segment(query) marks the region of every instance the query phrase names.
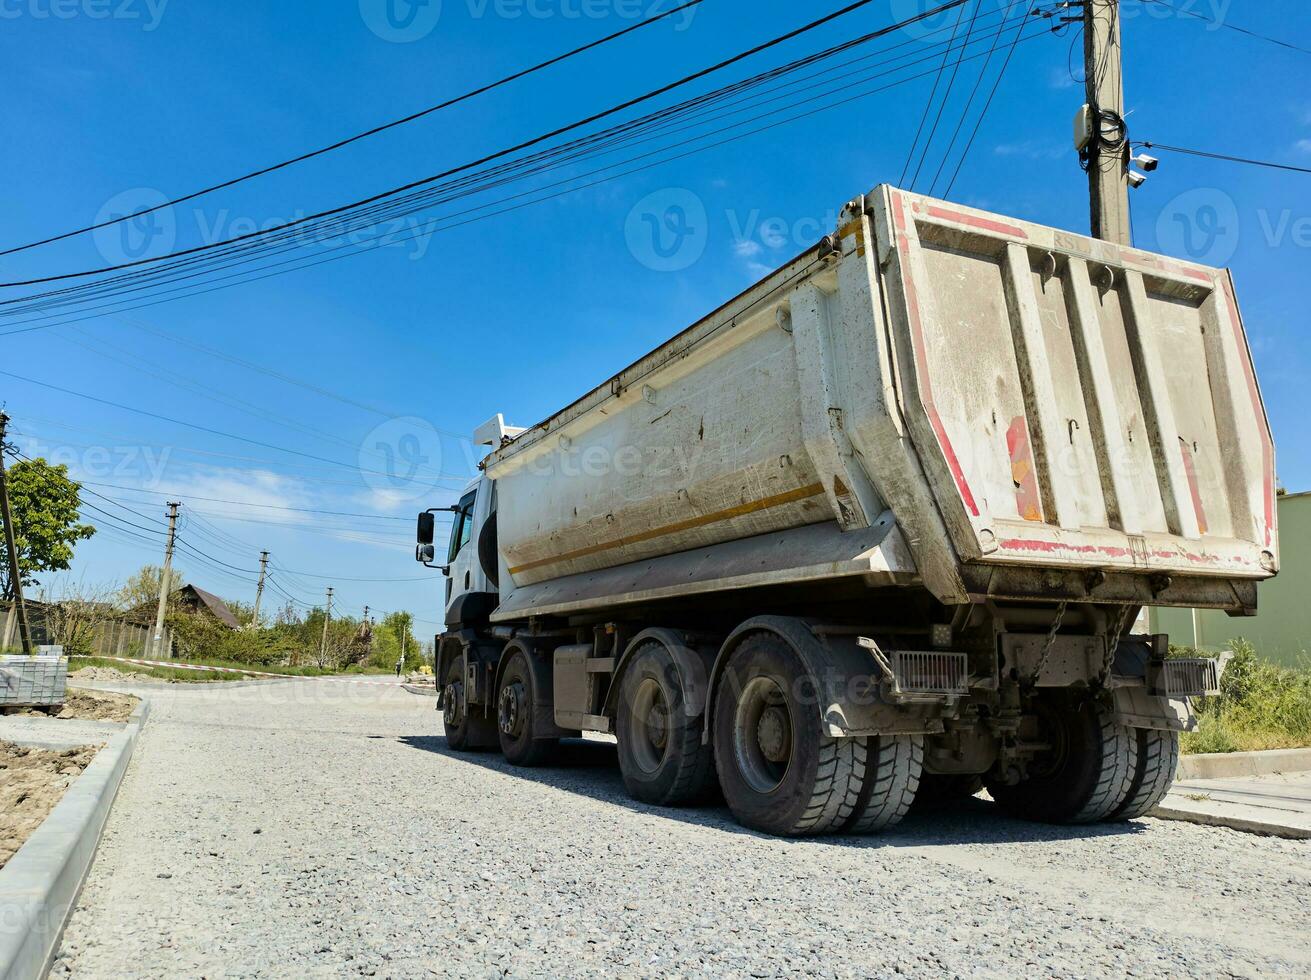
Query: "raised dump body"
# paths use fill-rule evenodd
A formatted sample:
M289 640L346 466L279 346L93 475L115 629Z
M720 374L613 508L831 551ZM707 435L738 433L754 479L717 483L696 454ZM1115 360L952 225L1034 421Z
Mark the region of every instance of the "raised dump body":
M477 439L497 447L457 506L448 550L446 623L436 663L446 736L456 751L495 745L517 766L541 763L559 739L586 730L613 732L627 791L648 804L696 801L717 783L737 820L774 834L871 833L897 822L919 794L939 799L987 787L995 803L1014 815L1061 822L1132 819L1151 810L1171 785L1181 732L1196 723L1186 698L1217 691L1222 663L1168 658L1168 637L1133 635L1134 617L1145 604L1209 605L1243 613L1256 607L1256 582L1278 568L1271 441L1228 274L887 188L850 202L835 234L551 418L524 432L492 420ZM418 557L434 562L433 513L420 516Z
M1255 582L1277 570L1272 443L1228 273L884 187L848 205L838 232L572 404L498 449L486 466L497 487L502 580L500 619L699 591L853 575L882 574L889 583L923 583L940 601L961 602L973 595L1085 597L1091 580L1098 599L1252 608ZM677 568L656 559L681 554Z

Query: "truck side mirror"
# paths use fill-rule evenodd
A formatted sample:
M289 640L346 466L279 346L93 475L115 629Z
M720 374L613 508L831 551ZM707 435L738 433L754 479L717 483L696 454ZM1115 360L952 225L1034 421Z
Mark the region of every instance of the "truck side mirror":
M432 547L435 537L435 514L429 510L418 514L417 529L417 541L420 546L428 546L428 559L431 560L432 554Z
M420 544L416 545L416 554L415 552L416 561L426 564L432 562L435 557L435 546L431 543L427 544Z

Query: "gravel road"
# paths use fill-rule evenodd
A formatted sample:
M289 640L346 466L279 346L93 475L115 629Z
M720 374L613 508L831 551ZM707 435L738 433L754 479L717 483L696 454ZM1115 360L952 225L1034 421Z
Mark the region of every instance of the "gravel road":
M980 799L949 813L915 817L884 837L777 840L741 830L724 809L658 810L626 799L609 744L574 743L560 768L512 771L497 754L455 755L446 751L433 701L384 685L324 679L228 689L173 686L142 691L155 702L53 974L83 977L728 974L1083 976L1306 975L1311 971L1311 843L1258 838L1226 830L1148 819L1114 827L1054 828L1006 820Z

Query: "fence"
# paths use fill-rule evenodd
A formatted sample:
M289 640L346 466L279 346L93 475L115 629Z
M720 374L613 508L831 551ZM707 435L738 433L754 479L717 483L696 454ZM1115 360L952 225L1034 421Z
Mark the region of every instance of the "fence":
M62 644L83 655L110 657L137 657L152 653L173 657L173 636L169 626L164 628L159 649L155 650L152 643L153 627L116 618L107 611L96 613L74 604L65 609L57 605L28 601L25 605L33 645ZM21 647L21 639L18 632L16 610L13 603L0 600L0 651L18 651Z

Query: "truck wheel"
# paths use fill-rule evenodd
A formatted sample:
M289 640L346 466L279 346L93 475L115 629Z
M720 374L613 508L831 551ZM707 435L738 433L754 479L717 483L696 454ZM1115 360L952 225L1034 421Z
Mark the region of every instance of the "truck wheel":
M478 708L472 715L464 697L463 658L456 658L448 665L443 690L443 727L449 747L457 751L468 751L495 747L498 743L495 722L481 714Z
M1133 729L1137 736L1137 765L1130 791L1125 801L1111 816L1116 820L1127 820L1144 816L1164 798L1173 783L1178 762L1179 748L1179 736L1177 732L1146 729Z
M1054 823L1089 823L1108 818L1128 797L1137 764L1136 741L1131 730L1116 723L1112 714L1094 701L1075 702L1051 697L1038 703L1043 738L1051 747L1031 762L1029 777L1012 787L992 778L984 781L994 800L1011 816Z
M742 824L771 834L794 836L825 833L843 825L855 810L866 771L857 764L857 752L863 748L863 739L829 737L821 728L819 710L813 698L813 682L798 655L780 638L767 632L750 635L731 655L719 683L713 718L715 763L725 798L736 819Z
M676 663L661 643L648 643L634 653L621 682L616 718L619 763L626 788L633 798L655 805L667 806L695 801L705 796L714 779L713 754L709 746L701 745L702 715L689 716Z
M857 766L864 766L864 777L855 808L842 829L844 833L869 834L883 830L900 822L909 810L916 797L922 776L924 740L922 735L899 735L853 740L860 743L855 747Z
M511 657L503 671L497 694L497 715L500 747L505 757L511 764L529 767L546 763L558 745L558 739L535 739L533 735L536 710L531 670L522 651L516 651Z

